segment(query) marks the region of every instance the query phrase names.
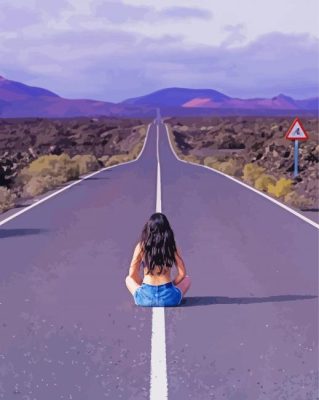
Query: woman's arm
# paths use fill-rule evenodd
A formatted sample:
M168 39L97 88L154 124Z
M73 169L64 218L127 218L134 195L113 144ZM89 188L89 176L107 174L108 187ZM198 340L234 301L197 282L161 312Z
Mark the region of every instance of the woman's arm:
M142 258L142 252L140 242L138 242L134 250L133 256L130 265L128 276L129 276L140 285L144 279L140 277L139 269Z
M179 284L184 278L186 275L186 270L185 265L181 256L180 253L179 249L177 247L177 250L175 254L176 264L177 270L177 274L173 281L173 283L175 286Z

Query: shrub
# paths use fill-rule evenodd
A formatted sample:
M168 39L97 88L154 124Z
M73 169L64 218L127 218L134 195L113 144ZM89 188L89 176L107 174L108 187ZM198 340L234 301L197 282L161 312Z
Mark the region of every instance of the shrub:
M213 168L218 169L220 162L220 158L219 158L215 156L209 156L204 158L203 163L205 165Z
M184 160L188 162L197 163L199 164L200 162L199 158L193 155L184 155L183 157L183 161Z
M26 182L23 188L23 196L30 197L36 196L45 192L53 188L61 183L61 181L57 178L49 176L34 176L27 182Z
M126 154L115 154L117 155L112 155L107 162L107 166L110 166L125 162L130 161L130 157Z
M266 168L261 167L254 163L249 163L245 165L243 169L243 173L242 177L244 181L250 184L255 184L255 182L260 175L264 173L265 169Z
M313 206L313 202L311 199L307 198L303 195L301 195L295 192L296 191L292 191L287 194L286 194L284 198L284 202L287 203L287 204L297 208L306 208L311 207Z
M7 187L0 187L0 211L1 213L13 207L14 207L15 203L16 196L11 190L6 188Z
M55 178L55 182L63 183L69 180L79 178L79 167L76 161L72 160L67 154L63 153L60 155L44 155L31 162L28 166L22 169L19 174L18 180L24 184L29 181L30 181L32 177L43 177L50 176Z
M143 142L138 142L134 147L130 154L129 153L129 158L132 159L136 159L140 153L142 149L143 145Z
M141 137L145 137L146 135L147 130L145 126L143 126L139 128L138 131Z
M79 170L79 174L82 175L95 170L99 169L99 164L95 156L90 154L86 154L84 155L76 155L71 159L73 160L78 164Z
M269 184L267 189L269 194L271 194L277 197L285 196L287 194L291 191L291 186L293 182L291 179L281 178L274 184Z
M256 179L255 184L255 188L262 191L266 191L268 190L268 186L269 184L273 184L273 186L276 182L276 178L270 175L264 174L262 174Z
M242 172L242 164L240 161L231 158L227 160L226 161L224 156L207 156L203 161L204 165L206 165L226 174L233 176L241 176Z
M104 155L100 157L99 160L100 161L102 162L104 166L107 166L107 161L109 160L110 156L108 155Z
M222 172L229 175L236 176L240 176L242 173L242 166L238 161L233 159L229 159L229 160L220 163L217 167L218 170Z

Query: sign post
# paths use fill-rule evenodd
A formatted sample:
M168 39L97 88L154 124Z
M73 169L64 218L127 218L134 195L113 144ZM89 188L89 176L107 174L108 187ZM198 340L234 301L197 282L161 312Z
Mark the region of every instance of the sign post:
M298 148L299 140L304 141L308 139L309 138L307 133L298 117L293 122L285 136L286 139L295 141L294 142L294 176L295 178L298 174Z

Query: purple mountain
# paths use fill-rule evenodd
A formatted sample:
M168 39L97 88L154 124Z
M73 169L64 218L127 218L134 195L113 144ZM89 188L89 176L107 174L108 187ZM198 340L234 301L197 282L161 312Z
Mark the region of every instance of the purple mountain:
M110 115L129 114L131 109L127 107L108 102L83 99L65 99L52 92L45 89L30 86L17 82L6 79L0 76L0 117L62 117L83 116Z
M132 105L141 106L139 105L158 107L180 107L189 109L200 108L208 109L259 110L318 110L319 97L303 100L296 100L290 97L281 94L270 99L263 98L243 99L229 97L215 90L207 89L168 88L160 90L144 96L126 100L122 104Z
M191 101L195 98L200 98L204 99L207 98L213 99L217 102L222 102L226 101L231 98L215 90L209 89L198 89L176 88L166 88L168 89L163 89L144 96L139 97L130 99L124 101L123 104L138 105L150 105L156 107L166 106L167 107L182 107L186 104Z
M317 115L319 106L318 97L302 100L297 100L282 94L270 99L262 98L245 99L233 98L212 89L201 89L169 88L157 91L147 95L126 100L120 103L115 103L83 99L66 99L46 89L30 86L0 77L0 117L62 117L85 116L97 116L101 115L112 116L155 116L154 108L161 108L162 115L235 115L239 114L258 115L298 114L306 112Z

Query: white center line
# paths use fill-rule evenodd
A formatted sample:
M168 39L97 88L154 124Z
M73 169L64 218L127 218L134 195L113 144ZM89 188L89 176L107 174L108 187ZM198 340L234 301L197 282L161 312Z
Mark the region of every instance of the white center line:
M156 203L156 212L162 212L161 193L161 171L160 167L159 148L159 124L157 124L157 180Z
M165 316L164 307L152 307L152 327L151 350L151 366L150 389L150 400L166 400L168 395L167 382L166 352L165 333ZM161 177L159 151L159 124L157 121L157 175L156 198L156 212L161 212L162 207L161 204Z

